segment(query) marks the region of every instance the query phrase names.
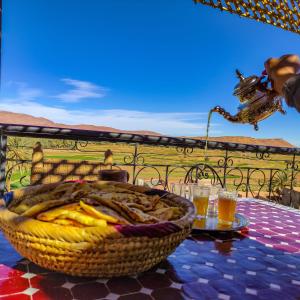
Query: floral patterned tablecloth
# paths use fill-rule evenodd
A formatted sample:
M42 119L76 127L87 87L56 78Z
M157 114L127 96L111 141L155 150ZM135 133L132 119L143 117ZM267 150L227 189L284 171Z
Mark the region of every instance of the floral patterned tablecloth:
M236 233L203 234L191 236L182 243L168 259L149 271L135 276L110 279L82 278L68 276L43 269L19 256L0 233L0 299L20 300L39 299L113 299L145 300L150 299L174 300L181 299L263 299L277 300L300 299L300 211L279 205L253 199L241 199L238 204L238 211L246 216L250 221L249 229Z

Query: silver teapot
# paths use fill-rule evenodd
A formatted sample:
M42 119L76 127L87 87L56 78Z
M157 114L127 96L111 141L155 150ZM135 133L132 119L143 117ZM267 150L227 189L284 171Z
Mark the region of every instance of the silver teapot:
M282 107L282 99L269 85L270 81L267 77L263 75L259 77L255 75L245 78L239 70L236 70L237 77L239 78L240 82L235 86L233 95L238 97L240 102L237 114L232 115L219 106L214 107L210 112L216 112L222 115L226 119L235 123L247 123L253 125L255 130L259 130L257 123L272 115L274 112L278 111L285 115L285 112Z

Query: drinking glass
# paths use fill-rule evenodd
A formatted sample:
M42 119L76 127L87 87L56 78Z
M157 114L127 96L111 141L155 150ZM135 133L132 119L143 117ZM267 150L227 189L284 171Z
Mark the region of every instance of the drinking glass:
M185 197L185 190L186 188L184 184L178 183L172 183L171 186L171 191L172 193L182 197Z
M217 204L218 194L222 187L220 184L214 184L210 186L209 207L208 205L208 214L212 216L217 216Z
M154 186L152 182L152 180L144 180L144 186L151 188L154 188Z
M232 191L220 190L218 196L218 219L220 223L226 224L230 224L235 220L235 216L237 200L237 193L236 191Z
M196 217L193 223L193 226L195 226L195 228L206 228L206 221L208 220L204 217L199 216L197 217Z
M193 186L193 202L196 208L197 217L206 217L207 213L209 200L210 188L206 186L195 186L197 185Z
M195 186L198 186L198 183L188 183L187 185L189 197L190 202L191 201L193 201L193 190Z
M145 184L145 183L144 179L141 179L139 178L137 179L135 184L139 186L144 186Z

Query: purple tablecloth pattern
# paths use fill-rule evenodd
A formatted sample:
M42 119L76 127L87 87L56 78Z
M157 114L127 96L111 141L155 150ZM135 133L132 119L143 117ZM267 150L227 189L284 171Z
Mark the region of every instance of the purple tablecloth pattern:
M206 233L191 236L182 243L166 260L147 272L135 276L110 279L88 278L79 278L53 272L40 267L19 256L0 232L0 299L20 300L55 299L82 299L86 300L99 299L141 300L154 299L160 300L195 299L254 299L279 300L300 299L300 211L279 205L252 199L241 199L238 204L238 211L250 220L249 228L235 233Z

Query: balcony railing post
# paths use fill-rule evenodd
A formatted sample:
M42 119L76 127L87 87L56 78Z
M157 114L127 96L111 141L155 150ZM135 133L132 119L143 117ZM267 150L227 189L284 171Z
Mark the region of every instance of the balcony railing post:
M169 169L169 165L166 166L165 177L164 190L168 190L168 179Z
M296 158L296 156L297 155L293 154L293 158L291 166L292 173L291 174L290 191L291 189L290 196L290 206L292 206L292 191L294 187L293 185L294 183L294 173L296 166L295 162Z
M133 179L133 184L137 183L136 182L136 169L138 157L138 145L136 142L134 146L133 162L133 175L132 173Z
M249 193L250 185L249 187L250 181L250 168L247 168L247 172L246 183L246 197L248 197Z
M223 179L223 187L226 187L226 177L227 171L228 155L228 149L226 149L225 152L224 162Z
M268 190L269 194L268 197L270 201L271 199L272 188L273 174L273 169L270 170L269 186L269 192Z
M5 191L6 179L6 173L5 175L6 167L6 159L7 141L7 136L6 136L1 133L0 134L0 197L2 197Z

